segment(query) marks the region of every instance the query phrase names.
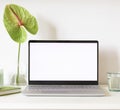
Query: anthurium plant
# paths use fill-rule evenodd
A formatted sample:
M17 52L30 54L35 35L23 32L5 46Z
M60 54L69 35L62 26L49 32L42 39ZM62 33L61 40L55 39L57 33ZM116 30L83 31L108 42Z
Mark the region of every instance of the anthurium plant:
M19 84L19 80L20 68L20 55L21 43L24 43L25 42L27 38L27 34L26 31L27 31L32 34L36 34L38 30L38 24L36 18L29 13L26 9L18 5L14 4L10 4L6 5L4 12L3 21L6 29L8 33L14 42L15 41L17 44L18 42L18 56L17 71L16 80L16 84Z

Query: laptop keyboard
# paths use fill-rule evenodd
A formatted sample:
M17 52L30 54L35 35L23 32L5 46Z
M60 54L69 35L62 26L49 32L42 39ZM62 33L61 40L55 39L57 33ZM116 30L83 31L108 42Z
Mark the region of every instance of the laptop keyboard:
M68 86L64 85L42 85L38 86L28 86L27 90L25 91L33 93L35 92L36 93L70 93L75 92L73 93L77 92L75 93L81 92L82 93L87 91L88 89L90 93L91 90L91 92L96 90L100 87L99 86L93 85L66 85Z
M36 86L32 85L28 87L32 88L30 89L89 89L91 88L94 89L99 87L95 85L41 85L37 86L36 84Z
M30 96L74 96L72 97L76 96L74 97L81 96L103 96L105 95L103 90L97 85L42 85L38 86L36 85L32 86L30 85L26 87L22 92L24 94Z

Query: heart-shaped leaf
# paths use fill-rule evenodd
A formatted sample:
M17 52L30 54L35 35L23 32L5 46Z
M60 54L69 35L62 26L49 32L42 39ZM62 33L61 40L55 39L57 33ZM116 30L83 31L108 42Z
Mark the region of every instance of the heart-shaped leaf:
M27 38L27 35L25 29L32 34L36 34L38 30L38 26L36 18L29 13L26 9L20 6L14 4L10 4L5 7L4 16L4 24L9 34L13 40L19 43L25 42Z

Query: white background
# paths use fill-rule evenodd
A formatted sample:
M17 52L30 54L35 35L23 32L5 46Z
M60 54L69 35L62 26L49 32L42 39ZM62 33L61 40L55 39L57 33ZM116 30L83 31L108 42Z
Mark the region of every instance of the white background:
M94 43L35 43L37 44L31 43L30 46L30 80L48 80L57 81L61 80L76 81L74 80L81 81L85 80L84 81L88 80L93 81L97 81L97 45L96 43L92 44Z
M3 24L3 13L5 5L11 3L15 3L24 7L30 11L37 19L39 23L39 32L35 36L28 34L28 39L82 39L96 39L100 41L100 70L99 68L100 76L100 83L102 84L107 83L107 72L116 72L120 71L120 0L0 0L0 64L4 69L5 81L7 84L9 77L9 75L13 73L13 70L14 72L16 68L17 56L17 43L13 42L6 31ZM23 65L24 68L27 68L27 42L26 42L22 45L21 50L22 48L21 57L21 61Z

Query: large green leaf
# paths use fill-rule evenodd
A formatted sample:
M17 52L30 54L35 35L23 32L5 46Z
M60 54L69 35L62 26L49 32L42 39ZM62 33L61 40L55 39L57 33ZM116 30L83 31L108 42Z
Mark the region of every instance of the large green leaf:
M20 6L14 4L10 4L5 7L4 16L4 23L7 30L9 34L13 40L19 43L25 42L27 37L27 35L25 29L32 34L36 34L38 30L38 26L36 18L29 13L26 9Z

